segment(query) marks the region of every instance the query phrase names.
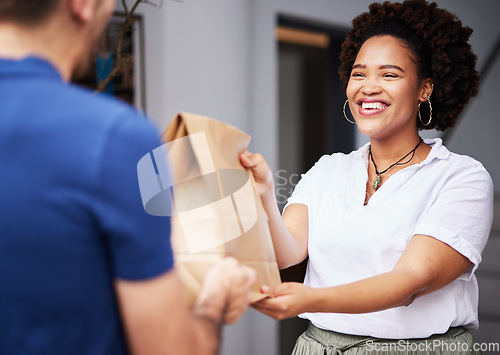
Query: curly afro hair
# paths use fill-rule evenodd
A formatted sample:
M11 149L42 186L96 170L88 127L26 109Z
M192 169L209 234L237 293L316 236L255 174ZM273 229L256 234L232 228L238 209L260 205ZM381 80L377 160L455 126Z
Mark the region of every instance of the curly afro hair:
M353 27L348 33L346 39L342 45L342 51L340 57L341 62L339 73L341 80L347 85L355 59L363 43L368 39L375 36L389 35L402 40L412 53L412 59L418 66L418 75L420 79L431 78L433 83L432 106L432 122L425 127L418 119L417 124L418 129L435 129L443 131L454 125L459 115L463 110L470 97L477 94L479 82L479 76L476 70L476 57L467 41L472 33L472 29L463 25L457 16L443 9L438 8L435 2L429 3L425 0L407 0L402 3L394 3L387 1L383 3L372 3L369 7L369 11L358 16L352 21ZM426 104L421 109L422 121L427 122L429 118L429 111Z

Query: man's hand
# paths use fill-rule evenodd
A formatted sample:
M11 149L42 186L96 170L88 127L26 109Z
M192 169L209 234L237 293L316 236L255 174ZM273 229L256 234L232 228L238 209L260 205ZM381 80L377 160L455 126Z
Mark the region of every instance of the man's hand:
M256 274L254 270L241 264L233 258L226 258L220 262L209 271L204 283L203 289L193 311L188 308L184 286L174 269L151 279L138 281L116 280L115 285L118 299L131 353L136 354L156 355L165 354L188 355L194 354L205 355L213 355L217 353L220 339L220 330L222 323L235 323L246 310L250 301L251 291L256 279Z
M195 313L207 315L210 317L217 317L217 312L219 312L219 319L222 318L224 323L229 324L237 322L242 315L246 310L253 295L252 290L256 280L256 274L255 270L247 266L241 264L234 258L228 257L213 267L206 276L204 282L203 289L196 303L195 309Z

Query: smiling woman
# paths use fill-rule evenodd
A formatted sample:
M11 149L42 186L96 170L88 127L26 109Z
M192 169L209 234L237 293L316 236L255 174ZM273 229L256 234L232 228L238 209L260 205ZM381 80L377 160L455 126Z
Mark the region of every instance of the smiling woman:
M414 119L420 100L425 101L425 97L429 97L431 92L430 80L420 83L417 73L417 66L410 58L410 51L402 45L401 41L391 36L378 36L371 38L365 42L357 56L346 91L350 103L350 107L361 132L371 137L384 138L369 130L376 129L375 123L382 127L384 133L393 137L397 134L406 134L405 124L411 130L416 131ZM370 124L365 130L367 118ZM376 117L381 119L375 121Z
M339 74L345 84L349 108L360 132L370 136L370 143L347 155L339 153L324 156L300 179L281 216L276 206L271 170L261 155L248 153L241 156L242 163L252 169L266 209L278 263L282 269L297 264L309 256L305 284L287 283L264 290L270 297L256 304L255 308L277 319L298 316L310 320L310 327L297 341L294 354L367 353L367 344L376 342L393 354L405 353L404 349L392 346L402 339L413 348L428 350L424 342L445 346L467 344L468 354L473 354L474 341L468 329L478 328L476 271L491 228L493 188L489 174L480 163L469 157L452 153L443 146L440 139L421 139L418 130L435 128L443 130L452 126L472 95L477 94L478 76L475 66L476 59L468 42L472 29L463 26L456 16L424 0L408 0L401 3L384 2L370 5L369 11L356 17L343 45ZM445 349L434 347L428 353L436 353Z

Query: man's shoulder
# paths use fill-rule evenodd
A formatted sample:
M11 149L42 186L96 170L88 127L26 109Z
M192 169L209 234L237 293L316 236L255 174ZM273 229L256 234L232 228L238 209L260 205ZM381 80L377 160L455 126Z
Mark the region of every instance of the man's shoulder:
M144 154L160 145L159 133L156 127L148 120L146 116L127 103L105 94L97 94L87 89L74 84L50 83L45 86L48 91L40 93L31 107L23 110L22 119L15 125L24 127L23 134L30 137L31 144L42 144L50 149L59 151L62 156L70 158L75 156L79 157L80 166L88 168L96 164L96 159L101 160L113 153L112 160L126 150L130 156L137 160ZM119 147L116 152L109 147Z
M50 94L51 98L46 101L48 111L52 116L47 120L56 120L54 124L80 135L89 134L93 136L103 134L108 135L122 126L126 126L137 136L146 135L151 136L152 131L157 138L159 135L155 127L148 119L146 115L127 103L106 94L97 94L87 89L74 84L67 84L57 88Z
M87 115L95 115L99 116L101 121L105 121L111 119L115 116L130 116L136 118L140 118L144 119L145 117L134 108L128 104L106 94L99 94L74 84L69 84L59 89L59 95L61 107L71 111L75 114Z

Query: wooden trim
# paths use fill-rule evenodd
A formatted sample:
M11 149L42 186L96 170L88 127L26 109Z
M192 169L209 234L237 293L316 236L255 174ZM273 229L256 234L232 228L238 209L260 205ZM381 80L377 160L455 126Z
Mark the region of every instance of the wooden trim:
M279 42L283 42L314 47L323 48L328 48L330 45L330 39L328 35L324 33L319 32L309 31L292 28L280 26L276 30L276 38Z

